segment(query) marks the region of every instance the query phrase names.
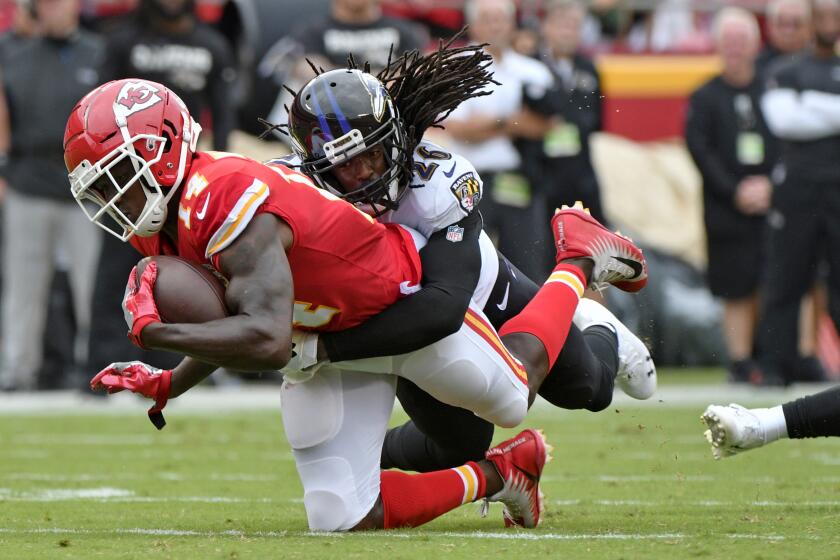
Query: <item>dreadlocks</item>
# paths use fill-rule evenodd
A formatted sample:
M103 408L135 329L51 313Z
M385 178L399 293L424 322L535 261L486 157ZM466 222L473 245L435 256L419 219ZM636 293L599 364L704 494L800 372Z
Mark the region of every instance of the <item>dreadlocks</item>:
M491 94L483 88L491 84L496 84L488 67L493 60L483 49L484 45L451 47L464 36L467 28L465 26L447 42L441 41L437 50L424 56L416 50L408 52L393 61L389 53L388 64L376 76L386 87L397 108L407 135L407 153L412 154L427 130L432 127L443 128L440 124L457 106L467 99ZM267 127L261 138L274 131L286 133L285 125L276 125L262 119L258 120ZM348 69L360 69L351 54L348 59ZM308 61L316 76L325 71ZM366 61L361 69L370 74L370 65ZM408 162L407 177L411 176L411 157ZM293 96L298 93L286 88Z
M377 74L377 78L386 86L396 106L405 126L409 141L409 153L413 152L429 127L441 128L440 123L460 104L470 98L488 95L492 92L482 89L491 84L498 84L492 78L492 73L488 68L493 59L483 50L484 45L469 46L453 48L452 44L464 35L466 27L446 42L441 41L436 51L422 57L417 50L406 53Z

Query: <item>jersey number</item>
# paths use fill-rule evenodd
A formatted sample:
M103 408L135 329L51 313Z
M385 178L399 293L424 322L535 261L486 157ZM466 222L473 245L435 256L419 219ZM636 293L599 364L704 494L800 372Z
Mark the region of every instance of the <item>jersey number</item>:
M299 301L295 301L294 305L293 320L293 326L297 327L314 328L319 328L328 324L339 311L338 309L327 306L319 305L314 305L311 303Z
M424 181L428 182L439 167L438 163L426 163L415 161L413 167L416 174ZM438 150L431 150L425 146L421 146L417 148L416 152L424 159L448 160L452 158L452 154Z

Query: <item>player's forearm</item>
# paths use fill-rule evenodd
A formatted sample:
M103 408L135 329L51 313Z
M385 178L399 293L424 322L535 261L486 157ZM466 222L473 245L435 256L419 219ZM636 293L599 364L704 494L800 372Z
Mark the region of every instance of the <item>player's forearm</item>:
M216 365L206 363L186 356L173 371L170 388L169 397L171 399L179 396L206 378L218 368Z
M200 324L178 324L152 323L142 330L142 340L144 345L150 348L177 352L216 366L239 370L255 371L281 369L287 363L291 356L290 326L284 326L263 318L242 315L238 315Z

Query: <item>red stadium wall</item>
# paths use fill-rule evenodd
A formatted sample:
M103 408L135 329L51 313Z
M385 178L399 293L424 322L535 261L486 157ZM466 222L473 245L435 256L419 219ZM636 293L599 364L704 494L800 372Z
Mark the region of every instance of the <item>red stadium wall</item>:
M682 137L687 99L694 90L720 70L719 62L716 56L670 56L604 55L596 60L602 81L604 130L637 141L648 141Z

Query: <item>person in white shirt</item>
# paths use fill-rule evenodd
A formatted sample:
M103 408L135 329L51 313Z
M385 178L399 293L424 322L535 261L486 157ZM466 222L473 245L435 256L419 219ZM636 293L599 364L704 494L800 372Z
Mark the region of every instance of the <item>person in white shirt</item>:
M517 53L510 47L516 24L516 8L511 0L471 0L465 3L465 17L469 27L469 38L475 43L486 43L485 50L494 58L489 67L498 85L489 86L493 94L468 100L452 112L444 124L450 139L446 144L473 164L485 182L486 194L481 209L487 231L497 239L497 246L504 254L512 256L515 265L535 279L546 275L541 269L540 250L543 235L542 228L534 226L543 218L538 196L538 175L527 173L536 166L522 165L529 141L541 141L552 125L551 120L528 108L541 100L552 85L554 79L547 67L538 61Z

